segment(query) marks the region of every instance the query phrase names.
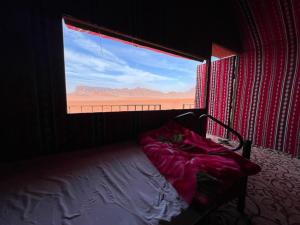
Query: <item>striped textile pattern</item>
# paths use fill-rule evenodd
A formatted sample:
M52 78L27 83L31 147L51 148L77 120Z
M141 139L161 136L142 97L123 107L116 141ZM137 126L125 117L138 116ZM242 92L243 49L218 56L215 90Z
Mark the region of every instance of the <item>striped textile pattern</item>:
M300 157L300 90L300 78L299 63L300 41L299 37L300 27L300 1L294 0L236 0L239 6L240 12L243 16L241 23L243 42L245 51L239 56L239 62L237 70L237 86L235 111L234 112L233 127L237 130L245 137L252 140L255 145L274 149L292 154L293 156Z
M226 124L230 124L230 117L232 92L233 78L235 65L235 61L236 57L230 57L215 61L211 63L210 91L209 102L209 108L208 110L209 114ZM221 137L227 138L228 136L227 130L225 130L219 125L209 120L207 129L207 133Z
M206 83L206 64L199 64L201 65L197 65L197 76L195 96L195 108L205 108L206 100L206 89L205 91Z

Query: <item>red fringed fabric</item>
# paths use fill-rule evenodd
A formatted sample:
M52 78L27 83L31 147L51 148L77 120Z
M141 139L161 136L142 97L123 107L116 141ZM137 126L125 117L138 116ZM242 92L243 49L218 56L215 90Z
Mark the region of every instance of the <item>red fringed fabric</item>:
M202 64L197 66L197 79L196 83L195 100L195 108L205 108L206 100L206 64Z
M300 1L292 0L240 0L239 3L243 18L241 26L245 52L240 57L238 65L237 80L236 103L236 109L234 113L234 121L233 126L237 130L244 136L252 140L255 145L261 146L287 152L295 156L300 157L300 69L299 53L300 13Z
M231 57L212 62L211 67L210 87L209 106L209 114L226 124L229 124L230 114L230 107L232 96L233 74L234 76L235 58L237 57ZM227 137L228 134L227 131L217 124L209 120L207 132L210 134L215 135L221 137Z

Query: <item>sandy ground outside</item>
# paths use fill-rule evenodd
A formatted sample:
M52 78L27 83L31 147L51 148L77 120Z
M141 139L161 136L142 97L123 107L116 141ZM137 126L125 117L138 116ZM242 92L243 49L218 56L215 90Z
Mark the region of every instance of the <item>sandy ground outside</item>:
M157 110L180 109L189 109L194 107L194 99L192 98L172 99L124 99L102 100L84 100L68 99L67 103L67 107L68 113L78 113L101 112L108 112L129 111L140 111Z

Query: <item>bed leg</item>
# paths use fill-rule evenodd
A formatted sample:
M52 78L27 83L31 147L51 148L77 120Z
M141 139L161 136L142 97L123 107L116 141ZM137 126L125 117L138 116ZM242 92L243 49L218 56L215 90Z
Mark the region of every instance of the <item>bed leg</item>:
M241 192L238 198L238 203L237 207L239 212L243 214L244 212L245 207L245 203L247 188L247 182L248 178L246 176L241 182ZM252 144L250 140L245 140L243 144L243 149L242 156L248 159L250 159L251 148L251 144Z
M242 155L244 158L250 159L251 150L251 146L252 142L249 140L245 140L243 144L243 148Z

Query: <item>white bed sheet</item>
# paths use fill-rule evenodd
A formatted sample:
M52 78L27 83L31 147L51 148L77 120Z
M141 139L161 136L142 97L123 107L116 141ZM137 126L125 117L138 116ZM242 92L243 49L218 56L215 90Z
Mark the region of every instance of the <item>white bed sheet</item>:
M116 144L88 151L65 154L49 157L12 166L9 173L5 173L1 178L0 195L0 225L23 225L27 224L48 225L131 225L158 224L160 220L169 220L180 213L187 205L178 195L176 191L165 179L150 162L147 157L135 143L129 143Z

